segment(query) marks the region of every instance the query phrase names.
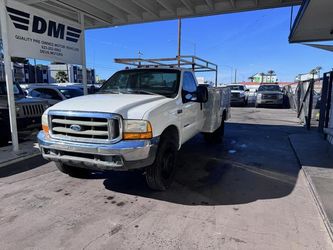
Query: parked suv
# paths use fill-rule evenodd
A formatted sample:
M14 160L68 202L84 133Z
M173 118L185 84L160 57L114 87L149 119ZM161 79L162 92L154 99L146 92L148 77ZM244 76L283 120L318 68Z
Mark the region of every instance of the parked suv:
M284 95L279 86L280 85L274 84L266 84L260 86L257 91L256 98L256 107L264 106L274 106L283 107L284 99Z
M227 85L230 87L231 91L231 105L239 105L246 106L248 102L248 94L247 94L249 90L243 85L239 84L234 84L232 85Z
M21 130L39 127L41 123L41 117L43 113L48 107L47 102L40 99L32 98L26 98L23 91L18 83L14 83L15 109L16 107L17 125L18 129ZM8 107L6 83L5 81L0 81L0 129L1 133L0 140L1 143L7 143L11 136L10 132L9 115L9 109Z
M27 95L28 96L32 97L39 98L46 100L50 106L51 106L61 101L83 95L83 90L78 86L68 86L46 85L33 85L28 87L26 91Z

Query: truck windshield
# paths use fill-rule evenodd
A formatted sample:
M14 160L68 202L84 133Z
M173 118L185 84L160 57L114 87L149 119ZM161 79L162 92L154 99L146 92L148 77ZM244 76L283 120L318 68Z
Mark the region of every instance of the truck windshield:
M238 90L243 91L244 90L244 86L234 85L235 86L230 86L231 90Z
M258 90L259 91L281 91L280 87L277 85L263 85L259 87Z
M126 70L120 71L116 73L103 84L98 93L114 93L135 94L139 94L162 95L166 97L173 98L177 96L179 87L180 77L180 73L178 70L166 69L140 69L136 70Z

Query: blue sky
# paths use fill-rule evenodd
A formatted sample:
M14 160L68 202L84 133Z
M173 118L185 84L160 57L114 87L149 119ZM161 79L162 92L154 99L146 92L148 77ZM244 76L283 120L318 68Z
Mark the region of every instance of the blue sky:
M330 70L332 66L332 54L328 52L298 44L289 44L288 40L290 21L290 8L274 9L196 18L183 19L182 26L182 54L193 54L195 45L197 56L210 60L218 64L220 69L219 76L219 82L230 82L231 76L231 68L237 68L239 80L247 80L248 77L257 72L266 72L271 69L275 70L280 81L293 81L296 75L300 73L305 73L317 66L322 66L324 71ZM93 30L87 30L86 35L86 46L87 66L96 68L96 73L102 78L108 78L115 71L124 67L113 62L113 58L126 57L137 57L140 50L144 57L174 57L177 52L177 20L168 21L140 24ZM206 75L206 78L213 78L213 75ZM294 10L295 16L297 11Z

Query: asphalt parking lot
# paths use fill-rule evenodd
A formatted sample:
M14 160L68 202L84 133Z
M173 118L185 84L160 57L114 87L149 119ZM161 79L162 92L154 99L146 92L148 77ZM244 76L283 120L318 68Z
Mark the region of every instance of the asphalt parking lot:
M218 145L207 145L200 135L185 144L179 154L179 167L175 183L167 192L152 192L146 186L143 176L136 172L117 172L105 174L96 173L85 179L72 178L59 172L53 163L46 162L38 156L26 161L0 169L0 249L180 249L332 249L332 244L307 183L288 140L288 135L304 132L292 110L283 109L232 108L233 117L226 125L224 144Z

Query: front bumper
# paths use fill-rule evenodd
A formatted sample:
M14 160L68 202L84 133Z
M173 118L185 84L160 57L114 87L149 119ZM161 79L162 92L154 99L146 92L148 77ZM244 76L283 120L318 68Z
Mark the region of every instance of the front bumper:
M232 97L230 101L232 105L233 104L241 104L245 103L246 99L245 97L241 97L237 98L233 97L235 98Z
M39 145L43 158L52 161L60 162L68 165L95 170L127 170L141 168L153 164L156 155L159 138L158 136L150 140L135 140L121 141L117 143L111 144L81 143L53 139L47 134L42 131L40 131L37 137Z
M257 104L264 105L282 105L283 103L283 98L281 99L258 99L256 100Z

